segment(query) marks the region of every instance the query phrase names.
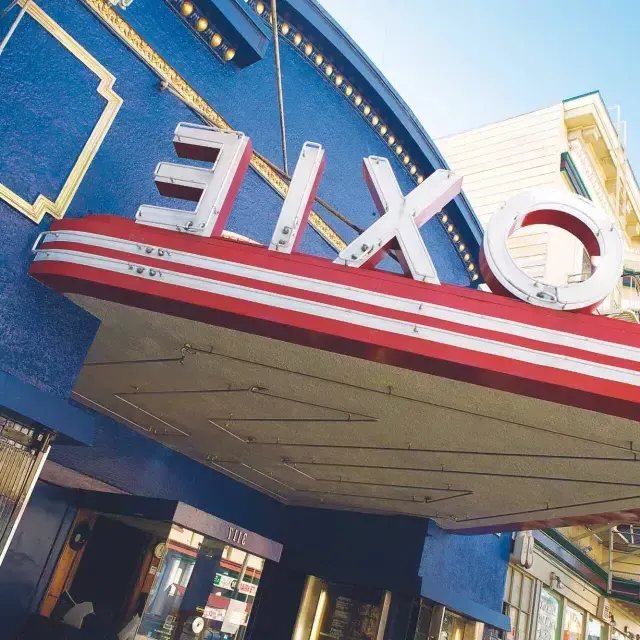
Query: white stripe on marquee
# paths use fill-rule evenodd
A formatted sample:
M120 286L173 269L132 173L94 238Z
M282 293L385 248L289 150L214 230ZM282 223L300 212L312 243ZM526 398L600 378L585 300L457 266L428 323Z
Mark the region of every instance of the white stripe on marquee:
M640 348L609 342L595 338L572 334L505 319L420 301L403 298L359 288L243 264L155 246L140 242L120 239L93 233L74 231L46 232L43 241L73 242L144 256L146 247L151 246L156 251L148 256L171 263L181 264L264 281L297 289L315 292L375 306L381 306L392 310L423 315L440 320L511 335L555 345L578 349L624 360L640 361ZM161 258L157 254L157 248L166 252ZM46 251L44 247L36 251Z
M447 345L480 353L512 359L543 367L547 367L640 387L640 372L566 356L539 351L511 344L464 334L340 307L239 285L176 272L157 269L155 278L148 275L150 267L143 265L145 272L139 275L130 262L71 250L50 249L38 251L35 261L53 260L92 267L141 279L173 285L303 313L350 324Z

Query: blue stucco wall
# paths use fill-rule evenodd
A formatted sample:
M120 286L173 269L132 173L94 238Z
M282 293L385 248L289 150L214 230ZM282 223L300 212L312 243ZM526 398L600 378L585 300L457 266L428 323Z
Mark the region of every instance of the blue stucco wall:
M464 584L463 559L487 552L487 564L502 559L488 540L439 535L424 542L426 521L286 507L101 415L92 449L54 445L51 459L129 492L154 497L177 498L286 544L282 570L297 576L288 595L289 612L296 610L302 573L315 573L333 580L374 585L416 594L420 591L419 566L424 580L432 580L487 607L494 606L503 582L503 567L477 575L472 584ZM3 55L0 73L0 127L0 181L31 202L39 192L54 198L105 103L95 92L99 80L28 17L24 19ZM115 90L125 101L67 211L67 218L98 212L133 217L140 203L176 205L157 194L152 171L160 160L175 160L171 134L179 120L198 122L193 113L168 91L160 91L158 78L77 1L40 0L41 7L116 76ZM29 278L30 248L38 233L51 225L48 215L38 226L0 201L0 369L44 392L67 399L98 327L98 321L69 301ZM320 142L327 151L327 168L318 194L362 227L374 220L374 207L362 177L362 158L372 154L390 157L403 191L413 188L399 162L366 122L309 62L284 42L281 49L290 164L294 164L304 140ZM262 61L241 71L219 62L195 37L162 0L137 0L126 10L125 19L235 127L251 136L256 150L279 164L280 144L272 49ZM41 588L42 577L56 551L53 539L62 536L73 502L68 492L39 484L10 552L0 572L0 614L26 612ZM228 228L267 243L282 201L260 177L249 171L228 222ZM424 228L425 239L442 281L468 286L468 276L444 230L435 219ZM336 254L313 230L307 229L301 250L332 259ZM348 241L356 234L320 208L316 209ZM11 21L0 22L0 36Z
M40 26L27 17L19 26L4 53L0 73L0 83L9 89L0 95L0 133L4 142L0 154L0 180L31 202L39 192L54 198L105 102L96 92L97 78ZM140 204L172 204L157 194L152 173L159 160L175 160L171 141L174 128L180 120L197 121L196 116L168 91L159 91L158 78L78 1L42 0L41 7L117 77L114 87L124 102L66 215L73 218L91 212L106 212L132 217ZM0 230L4 240L0 247L0 295L5 311L0 319L0 368L35 386L65 397L69 392L98 325L96 321L67 301L28 279L29 249L38 232L51 224L47 215L39 227L0 201ZM398 160L353 107L318 72L316 68L283 41L282 58L289 154L292 165L306 139L321 142L327 151L327 168L318 193L363 228L373 221L374 207L361 175L362 157L373 154L391 157L401 186L406 192L413 186ZM235 127L252 136L255 149L279 164L280 144L272 49L263 61L242 70L220 63L161 0L136 0L126 11L126 20ZM227 227L266 243L269 239L282 201L265 182L250 170ZM435 219L425 226L424 236L442 280L468 286L468 276L444 230ZM307 230L301 250L330 258L336 254L312 229ZM356 234L347 226L326 214L327 221L348 241ZM0 26L0 35L11 21L6 19ZM386 261L387 268L395 268L394 262Z
M487 614L491 614L494 626L500 626L502 602L511 546L511 536L507 533L499 535L491 534L475 536L455 535L449 534L430 521L424 544L419 573L422 579L421 594L471 617L487 620Z
M73 491L40 482L36 486L22 520L0 570L0 637L7 640L13 637L29 612L37 607L45 589L64 541L72 524L76 509L72 505Z
M307 508L292 508L287 521L287 544L282 556L288 566L334 581L391 589L401 593L418 595L419 585L418 569L428 521L423 519L400 516L385 516Z

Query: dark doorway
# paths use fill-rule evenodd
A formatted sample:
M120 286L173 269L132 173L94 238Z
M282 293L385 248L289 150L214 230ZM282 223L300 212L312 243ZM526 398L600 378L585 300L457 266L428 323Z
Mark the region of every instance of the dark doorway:
M151 535L121 522L102 516L98 516L69 591L75 603L92 602L96 618L104 626L119 630L124 621L130 599L140 572L145 553L151 541Z

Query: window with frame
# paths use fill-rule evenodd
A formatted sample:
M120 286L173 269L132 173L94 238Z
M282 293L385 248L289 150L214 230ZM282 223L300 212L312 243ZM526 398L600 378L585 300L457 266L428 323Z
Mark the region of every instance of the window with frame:
M508 606L508 614L511 620L511 638L514 640L529 640L529 632L533 598L534 592L534 579L530 576L519 570L514 567L510 566L508 571L504 598L505 602Z
M563 603L562 599L552 592L549 588L543 587L541 590L538 608L536 636L536 640L562 640L562 635Z
M570 605L566 605L563 624L563 640L583 640L584 636L584 628L585 616L584 612Z
M587 626L587 640L607 640L607 628L605 624L601 621L589 615Z

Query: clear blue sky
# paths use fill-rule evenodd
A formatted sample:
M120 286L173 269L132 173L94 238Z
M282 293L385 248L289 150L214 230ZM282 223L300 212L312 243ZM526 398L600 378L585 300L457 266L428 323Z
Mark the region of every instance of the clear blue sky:
M393 0L319 0L329 13L340 23L388 79L411 108L432 137L447 135L554 104L566 98L599 89L608 107L622 105L622 119L628 122L628 155L636 174L640 176L640 0Z

